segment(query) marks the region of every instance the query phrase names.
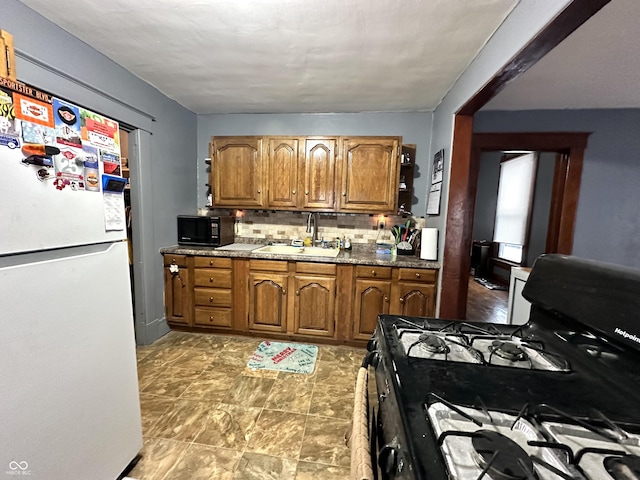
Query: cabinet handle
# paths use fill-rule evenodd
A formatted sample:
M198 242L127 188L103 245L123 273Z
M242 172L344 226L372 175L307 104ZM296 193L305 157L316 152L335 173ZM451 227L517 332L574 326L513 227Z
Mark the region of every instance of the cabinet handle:
M374 270L372 270L372 276L375 276L373 277L377 276L377 272Z
M214 298L212 297L209 298L210 303L212 303L214 300Z
M298 290L297 289L295 293L297 297L298 296L300 295L300 291Z
M292 193L294 196L296 194L296 190L293 190Z
M400 303L404 303L404 301L405 301L403 297L400 297L399 301Z

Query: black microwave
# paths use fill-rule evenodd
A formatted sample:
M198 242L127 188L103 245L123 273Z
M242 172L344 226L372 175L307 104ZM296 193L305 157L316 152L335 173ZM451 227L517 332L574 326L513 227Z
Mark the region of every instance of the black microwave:
M235 218L232 216L198 216L178 215L177 220L178 244L185 245L197 245L217 247L233 243L234 239L234 232Z

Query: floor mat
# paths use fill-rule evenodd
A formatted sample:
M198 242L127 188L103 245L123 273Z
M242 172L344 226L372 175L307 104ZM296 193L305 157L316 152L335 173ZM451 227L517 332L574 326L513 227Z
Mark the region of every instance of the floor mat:
M504 291L509 290L507 286L495 283L492 282L484 278L477 278L476 276L475 281L483 286L488 289L493 290L500 290Z
M286 343L265 341L260 344L247 363L248 367L254 369L261 369L310 374L314 370L318 352L318 346L293 343Z

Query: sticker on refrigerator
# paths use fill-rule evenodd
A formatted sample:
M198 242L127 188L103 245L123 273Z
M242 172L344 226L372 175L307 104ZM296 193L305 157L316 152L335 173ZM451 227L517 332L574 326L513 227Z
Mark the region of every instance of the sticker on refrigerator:
M82 150L71 147L63 147L58 155L54 155L54 161L56 176L54 184L59 191L69 186L72 190L77 190L84 189L84 154Z
M117 152L119 149L118 123L114 121L84 109L81 110L82 140L88 142L97 147L110 151Z
M21 120L22 137L25 143L38 144L51 145L55 144L55 129L27 121Z
M56 98L53 98L53 104L56 139L59 144L78 147L82 147L82 140L80 111L79 107Z
M88 191L100 192L99 176L98 153L98 149L88 145L83 145L84 161L84 169L85 189Z
M100 150L100 158L103 163L103 169L106 174L121 176L121 163L120 156L115 153L103 150Z
M54 126L52 105L41 101L26 97L17 93L13 93L14 109L16 118L41 125L45 127L53 128Z

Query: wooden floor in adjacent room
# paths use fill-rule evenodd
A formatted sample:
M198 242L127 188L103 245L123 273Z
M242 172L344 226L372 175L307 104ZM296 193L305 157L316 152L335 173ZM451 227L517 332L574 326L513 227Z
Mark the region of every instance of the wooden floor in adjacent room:
M505 325L507 322L508 290L492 290L488 289L476 282L473 276L470 276L468 286L467 311L466 319L470 321L500 323Z

